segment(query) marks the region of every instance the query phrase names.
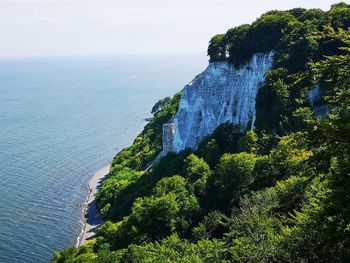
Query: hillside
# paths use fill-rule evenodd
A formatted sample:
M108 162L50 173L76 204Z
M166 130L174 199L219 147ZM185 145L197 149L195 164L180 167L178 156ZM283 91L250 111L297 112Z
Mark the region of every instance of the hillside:
M107 221L101 226L95 239L78 249L72 247L53 255L53 262L350 262L350 70L350 6L344 3L333 5L328 12L317 9L296 9L285 11L272 11L263 15L252 24L239 26L211 39L208 49L211 65L173 98L160 101L154 108L154 117L130 147L123 150L114 158L109 176L100 189L97 200L101 214ZM168 132L163 131L163 124L171 125ZM162 137L167 137L165 145Z

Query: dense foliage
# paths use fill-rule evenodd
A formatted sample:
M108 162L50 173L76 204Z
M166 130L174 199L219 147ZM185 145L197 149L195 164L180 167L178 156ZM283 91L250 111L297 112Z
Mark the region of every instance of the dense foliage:
M131 205L135 197L127 191L135 184L137 184L139 177L145 172L143 172L154 160L161 150L162 146L162 125L170 119L177 111L181 93L177 93L172 99L168 98L163 99L156 103L152 110L154 114L154 116L150 122L146 126L141 134L137 136L132 146L124 149L114 158L110 172L110 176L104 183L97 195L97 199L101 214L106 218L120 218L124 216L126 211L125 207Z
M161 126L173 116L178 107L179 95L168 101L156 112L155 116L132 146L119 153L114 159L110 175L97 195L102 215L109 220L99 229L97 237L78 249L72 247L54 255L52 262L324 262L350 262L350 52L350 6L342 3L333 6L330 11L296 9L281 12L273 11L264 15L251 25L245 25L229 30L227 34L215 36L210 43L208 51L212 61L228 60L238 65L255 53L275 50L275 62L258 94L256 130L243 132L229 123L221 126L200 144L196 151L183 151L178 154L170 153L152 166L145 170L161 149ZM322 99L310 104L306 94L316 86L320 87ZM327 107L327 116L319 116L317 109Z

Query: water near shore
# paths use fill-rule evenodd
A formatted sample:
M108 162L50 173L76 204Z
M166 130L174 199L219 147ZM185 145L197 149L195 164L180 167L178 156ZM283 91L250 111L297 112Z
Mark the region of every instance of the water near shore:
M95 173L90 179L87 185L89 193L88 195L82 211L83 211L82 226L81 232L77 239L76 246L77 248L84 244L90 239L93 238L96 233L98 227L104 223L103 219L100 214L96 202L96 197L97 193L103 182L107 177L111 166L107 165Z
M173 94L178 91L199 72L203 70L206 64L206 57L197 55L161 55L153 56L97 58L0 59L0 262L48 262L52 252L70 245L75 245L82 227L82 213L88 193L87 184L92 175L109 163L117 151L130 144L135 136L142 130L151 108L158 99Z

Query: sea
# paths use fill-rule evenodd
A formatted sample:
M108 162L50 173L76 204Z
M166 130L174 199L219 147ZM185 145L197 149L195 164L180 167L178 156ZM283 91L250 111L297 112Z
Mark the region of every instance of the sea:
M82 227L83 205L88 195L87 182L96 171L109 164L116 153L133 142L135 137L147 123L144 119L151 116L151 108L159 99L173 95L179 91L199 73L205 69L208 60L205 54L154 54L150 55L71 57L0 58L0 263L15 262L49 262L53 253L76 243Z

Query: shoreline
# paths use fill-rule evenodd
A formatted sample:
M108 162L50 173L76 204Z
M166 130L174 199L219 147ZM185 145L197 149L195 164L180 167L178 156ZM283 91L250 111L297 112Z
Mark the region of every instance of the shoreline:
M79 235L77 239L76 246L78 248L84 244L94 236L98 227L104 222L97 208L96 203L96 195L98 190L102 183L106 178L109 172L111 166L107 165L96 172L88 181L87 186L89 192L86 200L83 205L83 218L81 219L83 224Z

